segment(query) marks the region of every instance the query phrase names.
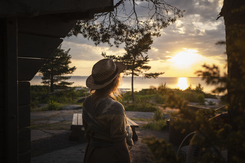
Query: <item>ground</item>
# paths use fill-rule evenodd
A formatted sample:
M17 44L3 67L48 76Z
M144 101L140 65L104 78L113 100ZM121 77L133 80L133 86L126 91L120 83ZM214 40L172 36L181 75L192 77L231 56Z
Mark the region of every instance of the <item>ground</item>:
M168 140L168 130L161 131L157 131L148 129L139 128L137 132L139 139L138 141L131 150L131 155L133 163L149 163L151 161L150 154L150 153L146 145L147 144L142 143L141 141L143 137L149 137L154 136L160 139L165 138L163 139Z
M69 127L71 126L69 125L68 125L66 121L62 121L64 122L55 123L51 125L37 125L33 126L34 131L35 130L41 130L42 134L46 133L47 134L52 135L45 138L40 139L36 140L33 140L31 146L31 150L32 158L44 155L48 153L52 153L54 151L60 150L79 145L79 144L83 145L87 141L84 139L79 140L81 141L71 141L69 140L69 136L71 132ZM136 127L136 131L138 136L138 140L131 150L131 155L133 163L146 163L150 162L150 153L146 145L141 142L142 138L145 137L150 136L154 136L158 138L163 138L168 141L168 130L158 131L147 129L145 129L141 127L137 128ZM137 123L141 126L145 123L147 123L150 121L134 121ZM85 149L84 148L80 148L80 153L84 153Z

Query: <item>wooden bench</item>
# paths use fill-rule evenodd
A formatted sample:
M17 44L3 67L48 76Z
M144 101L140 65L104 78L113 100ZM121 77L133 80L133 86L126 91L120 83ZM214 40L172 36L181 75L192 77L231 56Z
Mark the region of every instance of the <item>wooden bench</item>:
M70 140L80 140L81 137L84 137L85 130L84 132L83 126L82 113L74 113L73 116L71 128L72 131L69 137ZM128 123L131 127L133 132L133 140L135 143L138 139L138 137L135 131L135 127L136 128L140 126L129 118L127 116Z
M73 116L71 128L72 131L69 137L69 140L81 140L79 139L84 138L84 134L85 132L83 128L83 126L82 113L74 113Z

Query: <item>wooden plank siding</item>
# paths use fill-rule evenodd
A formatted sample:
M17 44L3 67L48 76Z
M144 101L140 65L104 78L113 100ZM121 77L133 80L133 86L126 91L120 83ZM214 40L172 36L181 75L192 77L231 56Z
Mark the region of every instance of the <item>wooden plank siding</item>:
M4 91L3 87L4 71L4 58L5 36L5 27L4 29L5 23L5 19L0 19L0 162L5 162L4 157L4 152L3 154L5 147L6 147L4 143L5 141L4 132L5 134L4 111L4 107L3 109L4 103L4 95L3 97Z
M40 36L38 35L33 35L21 33L19 33L18 38L19 46L18 57L23 57L42 58L47 58L52 54L55 49L55 47L58 47L61 43L64 40L57 38Z
M9 3L8 0L3 0L1 1L0 2L0 17L4 17L25 16L29 16L31 17L41 15L67 13L65 14L72 13L77 13L75 12L81 13L85 12L89 10L93 10L96 12L106 11L110 11L113 10L113 0L91 0L87 1L85 0L81 1L75 0L37 0L33 1L21 0L15 2Z
M28 82L18 82L18 91L19 99L18 104L19 106L28 105L30 104L30 83Z
M17 71L18 67L17 68L18 62L17 63L18 47L18 35L17 31L18 27L17 24L17 19L15 18L8 18L10 19L6 19L6 25L5 23L6 33L6 40L5 51L4 56L5 54L4 72L5 70L4 77L4 91L5 89L4 95L5 99L4 100L4 106L5 112L4 110L5 122L5 136L4 134L5 139L4 140L6 144L5 148L6 152L5 161L11 163L18 162L19 159L18 154L19 156L18 148L19 150L18 135L18 92L17 75L18 75Z
M10 2L7 0L2 0L0 3L0 162L12 163L16 162L21 163L31 163L31 149L30 119L30 81L52 53L60 44L63 38L65 37L75 24L78 19L88 19L93 17L94 13L100 12L113 11L113 0L91 0L87 1L69 0L38 0L32 1L22 0Z
M3 108L1 109L0 110L0 114L3 115L4 99L4 91L3 82L0 81L0 108ZM0 130L1 130L1 129L0 128Z
M19 152L20 154L23 153L30 151L31 145L30 138L31 140L31 132L30 128L22 128L24 129L20 129L19 134Z
M19 163L29 163L30 161L31 145L30 122L30 83L28 82L18 82L18 94L19 100L18 104L19 108Z
M0 161L1 163L5 162L4 159L5 153L4 146L5 148L4 139L4 134L2 133L0 133L0 140L1 138L0 145Z
M23 106L19 106L19 127L20 129L25 127L29 127L30 125L30 105L27 105Z
M18 18L19 21L18 22L19 33L24 33L42 36L54 37L59 38L64 38L76 23L76 20L68 21L64 22L62 18L56 16L52 16L46 15L48 16L40 16L32 18Z
M18 58L18 80L21 81L30 81L35 75L38 71L43 65L46 61L46 60L26 58Z

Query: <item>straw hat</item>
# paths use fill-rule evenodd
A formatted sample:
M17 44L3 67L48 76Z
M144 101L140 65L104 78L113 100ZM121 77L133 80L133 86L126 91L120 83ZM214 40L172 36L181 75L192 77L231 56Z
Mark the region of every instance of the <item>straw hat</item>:
M95 64L92 69L92 75L89 76L86 81L86 86L90 88L91 89L100 89L108 85L122 72L126 69L126 67L123 63L119 62L114 62L110 59L102 59Z

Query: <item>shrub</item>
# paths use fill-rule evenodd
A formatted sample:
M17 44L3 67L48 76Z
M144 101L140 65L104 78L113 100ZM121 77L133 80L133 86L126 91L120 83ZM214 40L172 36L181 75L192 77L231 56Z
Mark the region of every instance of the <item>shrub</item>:
M217 104L212 101L208 101L208 105L215 105Z
M157 110L156 104L155 106L154 104L147 102L149 103L137 103L129 104L125 105L125 110L128 111L136 111L149 112L153 112Z
M175 151L170 143L163 139L158 139L154 137L146 137L148 138L143 138L142 142L146 144L147 144L148 147L152 155L151 156L153 160L154 163L180 163L182 162L180 158L176 157L176 155Z
M48 104L46 108L48 110L60 110L61 108L61 106L58 102L51 99L48 101Z
M157 93L155 97L156 101L156 103L161 104L163 104L164 103L166 99L166 95L162 95L158 93Z
M154 112L154 117L152 118L156 121L163 119L163 113L158 109Z
M161 120L151 122L144 125L142 127L146 129L158 130L159 131L164 129L164 128L167 124L165 119L159 119Z
M196 95L197 97L198 103L203 104L205 103L205 98L203 94L198 94Z

